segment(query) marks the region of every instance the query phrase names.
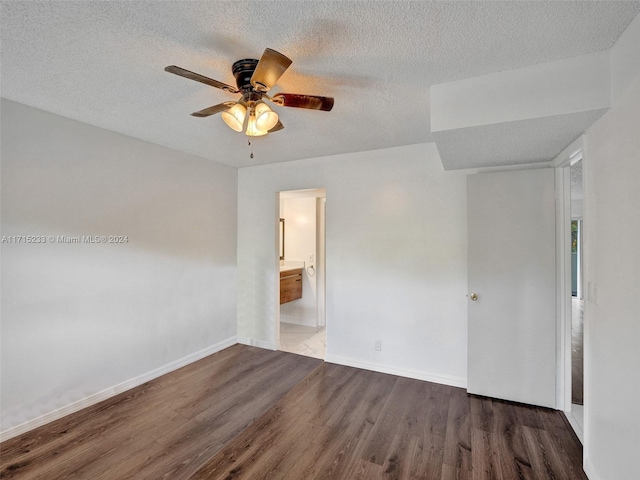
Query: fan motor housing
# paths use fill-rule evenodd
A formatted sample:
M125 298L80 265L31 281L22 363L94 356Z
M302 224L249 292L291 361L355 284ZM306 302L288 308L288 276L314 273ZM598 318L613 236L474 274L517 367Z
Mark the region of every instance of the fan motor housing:
M254 89L250 82L259 60L255 59L241 59L232 64L232 70L233 74L236 79L237 88L244 92Z

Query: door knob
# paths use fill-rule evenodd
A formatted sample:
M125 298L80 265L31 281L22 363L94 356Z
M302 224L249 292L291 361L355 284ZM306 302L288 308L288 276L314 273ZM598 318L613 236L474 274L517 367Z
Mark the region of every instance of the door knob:
M476 301L477 301L479 297L478 296L476 293L473 293L468 296L471 300L475 302Z

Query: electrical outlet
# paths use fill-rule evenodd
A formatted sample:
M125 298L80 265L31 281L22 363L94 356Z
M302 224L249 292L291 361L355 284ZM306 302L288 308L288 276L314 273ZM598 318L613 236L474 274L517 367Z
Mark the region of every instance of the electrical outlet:
M375 340L374 345L374 350L377 351L381 351L381 340Z

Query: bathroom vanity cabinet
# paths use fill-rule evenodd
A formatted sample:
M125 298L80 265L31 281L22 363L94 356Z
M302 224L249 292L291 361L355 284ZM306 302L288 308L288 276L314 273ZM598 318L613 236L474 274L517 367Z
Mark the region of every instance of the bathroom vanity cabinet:
M302 268L294 268L281 271L280 274L280 304L286 303L298 299L302 298Z

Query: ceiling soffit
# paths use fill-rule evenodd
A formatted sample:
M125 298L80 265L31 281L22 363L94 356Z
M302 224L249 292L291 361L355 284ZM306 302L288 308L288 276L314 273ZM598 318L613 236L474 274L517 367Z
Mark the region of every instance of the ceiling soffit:
M434 137L445 169L476 168L492 166L545 163L550 161L579 136L611 106L610 52L606 51L578 57L433 86L431 90L431 122Z

